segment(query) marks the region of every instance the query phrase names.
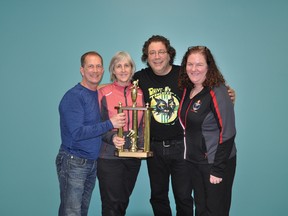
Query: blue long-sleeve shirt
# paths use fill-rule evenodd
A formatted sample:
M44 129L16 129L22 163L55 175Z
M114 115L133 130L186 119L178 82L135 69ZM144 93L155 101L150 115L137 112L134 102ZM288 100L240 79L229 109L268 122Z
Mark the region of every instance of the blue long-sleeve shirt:
M61 101L59 107L60 120L61 138L62 139L61 148L73 155L82 158L96 160L98 157L101 146L102 140L102 135L113 128L113 126L110 120L107 120L101 123L101 118L100 114L98 98L98 91L92 91L84 87L78 83L78 84L66 92Z

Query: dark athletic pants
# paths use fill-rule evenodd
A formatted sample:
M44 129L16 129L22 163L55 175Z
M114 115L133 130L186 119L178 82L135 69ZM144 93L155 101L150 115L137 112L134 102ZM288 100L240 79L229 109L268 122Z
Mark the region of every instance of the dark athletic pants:
M97 174L99 182L100 193L102 204L102 216L124 216L129 203L129 198L134 188L140 167L141 163L141 159L103 159L99 158L98 161Z
M182 140L156 141L151 140L151 149L153 152L154 156L147 159L148 170L149 174L151 191L151 195L150 202L152 206L153 210L155 216L172 216L170 205L169 196L168 198L169 188L169 181L171 176L172 188L176 204L177 216L193 216L193 207L192 188L192 184L188 169L187 163L184 159L184 144Z
M196 208L195 215L198 216L229 216L229 213L231 202L232 187L234 179L236 166L236 157L233 157L228 161L223 178L222 182L219 184L210 184L210 170L212 165L202 165L189 162L190 172L193 177L194 191L194 199Z

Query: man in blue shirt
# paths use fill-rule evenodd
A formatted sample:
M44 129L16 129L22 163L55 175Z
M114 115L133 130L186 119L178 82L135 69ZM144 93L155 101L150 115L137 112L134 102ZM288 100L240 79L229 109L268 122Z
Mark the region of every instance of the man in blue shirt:
M60 197L61 201L59 209L59 216L85 216L87 215L93 189L96 181L97 161L102 141L101 142L102 135L113 128L123 127L125 124L125 113L115 115L108 120L102 122L100 116L97 87L101 80L104 72L103 65L103 59L99 53L92 51L86 53L81 56L81 65L80 70L82 77L82 81L66 92L61 101L59 106L61 137L62 141L59 152L56 159L57 172L60 186Z

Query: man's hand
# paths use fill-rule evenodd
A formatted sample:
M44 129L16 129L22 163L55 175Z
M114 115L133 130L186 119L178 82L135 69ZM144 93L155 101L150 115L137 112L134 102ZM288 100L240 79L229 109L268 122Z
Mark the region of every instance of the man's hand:
M235 104L236 98L236 94L234 90L235 89L233 89L229 86L227 86L228 92L229 95L233 103L234 104Z
M112 123L114 128L120 128L125 126L126 118L126 117L125 113L119 113L115 115L110 118L110 120Z

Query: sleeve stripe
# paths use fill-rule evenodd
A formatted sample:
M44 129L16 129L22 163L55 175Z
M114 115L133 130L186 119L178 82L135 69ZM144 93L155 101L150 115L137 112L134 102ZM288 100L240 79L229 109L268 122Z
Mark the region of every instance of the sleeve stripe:
M223 132L222 127L223 129L223 123L219 108L215 93L212 89L210 92L210 94L212 97L212 99L216 112L217 115L219 120L220 128L219 144L222 144L223 142Z

